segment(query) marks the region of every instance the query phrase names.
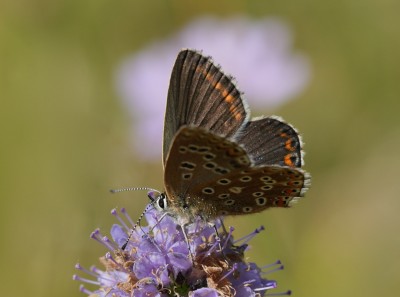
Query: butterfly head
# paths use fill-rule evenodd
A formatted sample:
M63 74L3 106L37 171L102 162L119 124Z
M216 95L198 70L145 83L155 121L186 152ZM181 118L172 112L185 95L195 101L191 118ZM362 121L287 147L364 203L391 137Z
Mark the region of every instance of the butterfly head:
M166 194L165 193L153 190L148 192L148 196L151 201L151 203L158 211L163 212L167 211L168 207L168 203Z
M172 217L176 219L182 224L190 223L194 221L196 217L200 216L205 218L206 216L205 208L201 208L203 209L202 213L199 209L197 203L190 203L193 201L187 196L182 196L181 198L173 199L171 200L166 192L148 191L148 196L150 200L150 204L154 206L156 210L162 213L167 213Z

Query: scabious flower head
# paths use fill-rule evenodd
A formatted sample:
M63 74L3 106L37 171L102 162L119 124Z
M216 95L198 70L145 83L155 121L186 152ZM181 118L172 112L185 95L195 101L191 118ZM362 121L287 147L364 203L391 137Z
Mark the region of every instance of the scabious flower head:
M262 276L283 268L279 261L260 269L256 264L245 262L244 255L248 241L262 230L262 227L235 242L232 236L233 228L226 232L221 220L213 222L214 226L199 219L195 222L185 226L186 238L181 226L177 224L175 219L156 210L151 208L145 214L148 226L137 227L131 234L134 224L124 208L119 214L116 210L112 211L120 223L112 226L111 231L112 240L102 235L99 230L94 231L91 237L105 246L109 251L99 260L105 266L104 270L94 267L88 270L77 264L75 268L90 275L91 279L74 275L74 279L98 287L92 291L81 285L81 291L91 296L112 296L157 297L180 296L196 297L239 296L262 296L271 289L277 288L276 281L267 279ZM270 295L290 295L290 291ZM132 237L127 242L130 232Z
M261 19L251 19L244 16L238 16L224 19L208 16L204 16L189 23L179 31L162 40L157 40L123 60L116 70L116 87L126 111L131 115L133 121L134 137L132 142L136 150L141 156L151 160L158 160L160 153L158 149L161 145L163 118L153 116L164 114L170 74L178 52L183 48L191 48L203 51L204 55L212 57L216 64L220 64L224 72L235 77L237 81L239 90L243 91L252 108L266 108L277 107L297 96L307 87L311 76L311 67L307 56L296 50L293 45L293 35L290 25L282 19L275 17L269 17Z

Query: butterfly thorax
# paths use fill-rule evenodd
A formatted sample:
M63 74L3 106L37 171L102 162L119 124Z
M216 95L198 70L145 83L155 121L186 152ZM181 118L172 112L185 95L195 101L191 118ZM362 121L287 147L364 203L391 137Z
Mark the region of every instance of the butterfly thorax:
M179 219L183 223L190 223L195 221L199 217L207 221L213 219L217 217L217 209L211 204L200 197L193 195L175 194L173 193L169 194L167 190L165 193L168 204L164 210L174 217Z

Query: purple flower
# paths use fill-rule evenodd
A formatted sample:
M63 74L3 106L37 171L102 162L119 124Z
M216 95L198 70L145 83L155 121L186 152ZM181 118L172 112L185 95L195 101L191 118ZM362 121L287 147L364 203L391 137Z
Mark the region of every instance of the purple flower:
M263 296L265 292L277 287L276 281L267 279L262 276L283 268L279 261L260 269L256 264L245 262L244 253L247 247L247 242L264 228L260 228L239 240L234 241L232 236L233 230L225 231L221 219L213 222L218 230L218 236L213 226L200 220L185 226L185 230L188 240L186 240L181 228L172 217L151 209L146 212L145 217L149 224L147 227L135 227L125 209L121 209L121 214L113 209L112 213L120 223L112 226L111 231L112 240L102 235L98 229L90 236L110 250L99 260L105 266L104 270L94 267L88 270L77 264L76 268L82 272L88 274L88 278L74 275L73 279L95 287L92 291L81 285L80 290L88 295L99 296L152 296L156 297L179 296L202 297L233 296ZM129 241L127 240L133 226L134 230ZM277 295L291 295L289 291ZM125 249L120 248L126 244Z
M178 33L165 40L156 42L122 62L116 72L116 87L134 121L135 139L134 146L141 155L150 159L154 158L160 159L163 118L170 74L177 54L182 48L191 48L202 50L204 54L212 56L215 62L221 65L225 72L236 77L240 90L245 92L245 96L249 101L251 107L261 108L278 106L298 95L308 84L310 77L310 66L307 58L303 55L293 51L293 39L291 29L283 20L276 18L270 18L255 20L239 17L223 20L210 17L205 17L192 22Z

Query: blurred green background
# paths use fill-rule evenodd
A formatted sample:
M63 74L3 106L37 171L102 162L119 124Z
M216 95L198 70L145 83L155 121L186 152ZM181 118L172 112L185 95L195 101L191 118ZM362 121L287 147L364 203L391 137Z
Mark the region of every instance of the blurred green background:
M140 161L128 144L130 136L129 120L117 97L113 80L116 65L124 58L152 41L168 36L195 18L207 14L223 18L239 14L256 19L271 15L282 17L292 26L295 36L295 47L308 55L312 65L313 76L309 87L297 98L274 112L294 124L302 132L306 145L306 169L313 175L313 185L306 198L290 210L274 210L228 221L228 225L235 225L237 239L262 224L268 229L251 242L250 260L262 265L281 259L286 269L271 276L279 281L279 291L293 290L294 296L394 296L399 289L400 211L399 186L400 150L400 17L400 2L392 0L334 1L301 0L293 1L144 1L62 0L14 1L0 2L0 63L1 135L0 158L1 232L0 237L1 295L8 296L85 296L78 291L79 283L73 282L74 264L78 261L87 267L96 263L105 250L88 236L98 226L107 234L114 219L109 213L112 207L126 206L133 218L137 217L147 202L145 193L138 192L110 195L108 189L125 186L149 186L162 189L162 166ZM256 114L268 114L269 110L256 110Z

